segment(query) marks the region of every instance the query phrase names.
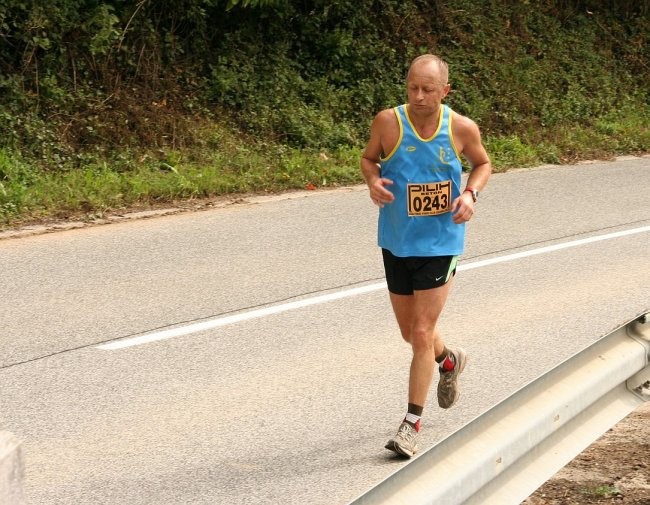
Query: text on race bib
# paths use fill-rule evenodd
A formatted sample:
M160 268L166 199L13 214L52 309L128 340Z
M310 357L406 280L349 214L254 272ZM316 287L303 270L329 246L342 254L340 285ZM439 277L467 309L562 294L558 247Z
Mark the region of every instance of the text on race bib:
M408 216L430 216L437 215L449 212L451 201L451 180L431 183L407 184L408 198Z

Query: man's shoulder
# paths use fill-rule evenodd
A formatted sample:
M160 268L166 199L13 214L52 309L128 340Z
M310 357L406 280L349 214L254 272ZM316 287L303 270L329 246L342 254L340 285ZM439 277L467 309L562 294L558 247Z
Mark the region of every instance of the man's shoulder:
M454 132L461 133L468 133L477 131L478 127L476 123L470 118L450 109L450 113L452 116L452 125Z
M395 108L389 108L381 111L376 114L374 121L375 125L381 129L389 128L391 129L398 126L398 121Z
M390 108L384 109L379 112L376 114L376 118L380 120L387 120L394 119L396 114L396 108L398 107L392 107Z

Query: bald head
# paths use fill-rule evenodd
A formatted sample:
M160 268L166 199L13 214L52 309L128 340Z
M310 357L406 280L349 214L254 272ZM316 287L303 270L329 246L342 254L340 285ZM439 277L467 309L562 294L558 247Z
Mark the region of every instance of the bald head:
M443 86L448 83L448 66L446 62L436 55L430 54L425 54L417 57L412 61L407 74L407 82L411 75L416 72L431 72L437 77L436 79Z

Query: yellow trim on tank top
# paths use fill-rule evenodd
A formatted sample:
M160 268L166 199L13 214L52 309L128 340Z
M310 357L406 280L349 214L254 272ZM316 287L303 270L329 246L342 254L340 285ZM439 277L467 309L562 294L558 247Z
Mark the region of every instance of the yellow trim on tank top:
M413 124L410 118L408 110L408 103L404 109L406 117L416 137L421 141L425 142L429 142L433 140L438 134L440 132L443 121L444 109L444 105L440 104L440 109L438 125L435 131L432 136L426 139L420 136L417 130Z
M460 155L457 148L455 143L454 140L452 129L452 119L454 115L453 111L450 110L449 112L448 129L448 133L451 145L459 161L461 161Z
M399 136L397 141L394 147L390 153L384 157L380 157L380 161L386 161L392 157L395 153L399 147L402 141L403 135L403 126L401 118L397 107L394 107L393 110L396 116L398 122L399 128Z

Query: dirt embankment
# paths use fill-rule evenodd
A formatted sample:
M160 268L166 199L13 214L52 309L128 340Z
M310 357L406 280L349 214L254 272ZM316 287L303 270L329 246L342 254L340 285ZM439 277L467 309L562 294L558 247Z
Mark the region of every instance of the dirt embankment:
M631 505L650 505L650 402L646 402L616 425L556 474L525 501L521 505L581 505L604 504Z

